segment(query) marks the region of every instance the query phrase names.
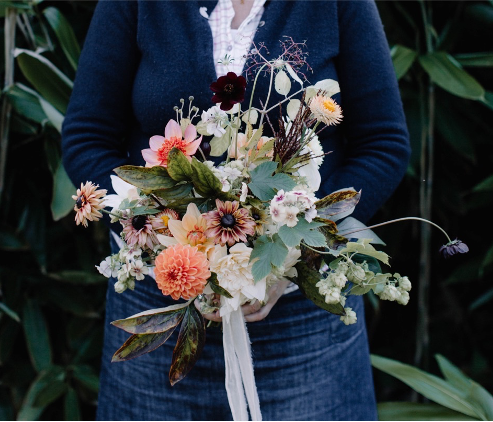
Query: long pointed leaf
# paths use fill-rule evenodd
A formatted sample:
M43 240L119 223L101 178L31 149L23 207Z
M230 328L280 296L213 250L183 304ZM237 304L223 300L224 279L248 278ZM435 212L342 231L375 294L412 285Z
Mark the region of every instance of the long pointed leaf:
M374 355L371 355L371 361L373 366L397 378L405 383L427 398L439 404L467 415L476 418L481 418L482 409L478 409L477 405L473 404L465 397L464 393L446 381L412 366L393 360Z
M463 414L449 409L443 406L432 403L393 402L384 402L378 404L378 419L381 421L476 421L480 419L466 416Z
M185 314L186 307L184 306L179 309L173 310L165 310L165 311L141 315L120 320L113 321L111 324L132 334L150 334L163 333L180 324Z
M33 300L28 300L25 305L23 311L23 319L22 321L31 361L35 369L39 372L51 366L52 360L52 354L47 325L43 314L37 302Z
M174 326L167 331L153 334L134 334L116 351L112 359L112 362L126 361L135 358L152 351L159 347L166 342L177 326Z

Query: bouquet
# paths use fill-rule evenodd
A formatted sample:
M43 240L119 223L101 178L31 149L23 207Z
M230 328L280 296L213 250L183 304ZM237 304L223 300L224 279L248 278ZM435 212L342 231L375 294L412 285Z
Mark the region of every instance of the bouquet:
M110 195L90 182L82 184L75 197L76 224L99 220L102 211L109 212L112 222L121 222L120 251L104 260L97 268L102 275L116 278L115 289L119 294L132 289L149 274L155 278L156 286L165 295L186 301L166 308L149 310L111 323L131 335L113 357L113 361L125 361L157 349L180 326L169 375L171 385L183 379L197 360L205 342L206 322L201 313L215 313L222 317L223 325L228 397L235 419L245 419L244 388L253 420L261 418L253 376L248 335L241 310L242 305L256 301L265 305L271 288L279 283L294 283L308 299L327 311L340 316L341 323L354 324L358 315L344 303L349 295L362 295L372 291L382 299L407 305L412 284L406 276L383 271L380 264L389 265L389 256L371 245L383 243L378 236L351 216L362 194L349 186L320 199L316 195L321 182L319 170L325 155L318 136L326 127L340 123L344 116L341 108L332 97L340 91L335 80L323 80L310 85L303 72L308 66L302 45L289 39L283 43L283 55L273 60L265 59L261 48L252 52L248 72L253 82L248 108L243 106L247 82L244 77L229 72L211 84L213 107L201 112L193 104L193 96L175 108L176 118L166 124L164 135L151 136L148 149L142 151L146 167L126 165L115 169L116 176L111 176L115 195ZM270 78L269 90L260 107L252 106L257 79L263 74ZM441 251L446 255L467 251L467 245L451 240ZM272 89L281 95L281 100L270 104ZM278 110L277 124L268 116ZM217 165L210 156L223 158Z

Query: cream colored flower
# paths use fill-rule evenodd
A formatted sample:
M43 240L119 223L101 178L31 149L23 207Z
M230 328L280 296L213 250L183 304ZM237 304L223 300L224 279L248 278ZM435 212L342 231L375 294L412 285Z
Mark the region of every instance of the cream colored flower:
M332 98L325 96L321 95L317 95L311 100L310 105L310 109L313 115L316 120L325 123L327 126L339 124L343 117L341 108Z
M243 243L238 243L229 249L229 254L226 246L216 245L209 258L211 271L216 273L219 285L227 290L234 297L230 298L221 295L221 301L220 316L226 317L240 306L252 300L264 301L266 294L266 282L265 278L255 283L251 270L253 265L250 261L250 257L252 250Z
M74 209L76 212L75 220L77 225L81 224L86 228L88 225L87 221L97 221L102 217L102 213L99 211L105 207L103 198L108 191L104 189L98 189L99 185L95 185L91 182L87 181L85 184L81 183L81 187L77 191L76 195L71 196L76 202Z

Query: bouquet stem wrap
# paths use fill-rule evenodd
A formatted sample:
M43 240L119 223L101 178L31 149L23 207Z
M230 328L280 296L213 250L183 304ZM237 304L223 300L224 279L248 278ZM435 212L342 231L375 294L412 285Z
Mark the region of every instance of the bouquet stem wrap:
M247 402L252 421L261 421L262 419L258 395L254 375L250 341L246 325L241 308L229 314L229 318L224 318L223 325L223 338L226 376L225 384L228 398L234 421L249 421L247 407Z

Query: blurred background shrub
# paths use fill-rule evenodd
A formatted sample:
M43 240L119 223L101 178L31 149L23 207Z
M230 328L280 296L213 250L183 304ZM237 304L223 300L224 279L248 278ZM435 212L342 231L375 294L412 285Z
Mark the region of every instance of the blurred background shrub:
M0 2L0 14L4 22L0 45L2 82L0 148L0 420L91 420L95 417L106 283L93 266L108 254L107 233L102 224L90 225L88 229L74 226L71 195L75 189L61 165L60 130L76 72L79 54L96 2L31 0ZM493 229L488 216L493 200L493 44L493 2L460 0L452 2L414 1L378 1L401 90L414 152L407 176L396 193L373 220L377 222L408 215L431 218L469 245L471 253L449 261L440 260L437 250L444 241L440 233L414 222L379 229L378 234L389 243L386 251L393 257L392 270L408 275L414 283L410 304L405 307L369 299L367 305L367 321L372 352L437 373L451 362L430 358L441 353L489 391L493 391L493 286L491 282L493 266ZM405 384L381 372L374 371L378 402L424 401ZM382 418L403 418L413 413L429 420L458 417L445 407L431 407L426 402L419 408L387 403L380 408ZM375 357L376 366L391 374L397 364ZM406 369L400 380L417 375ZM409 380L408 384L421 393L425 391ZM424 385L434 379L424 377Z

